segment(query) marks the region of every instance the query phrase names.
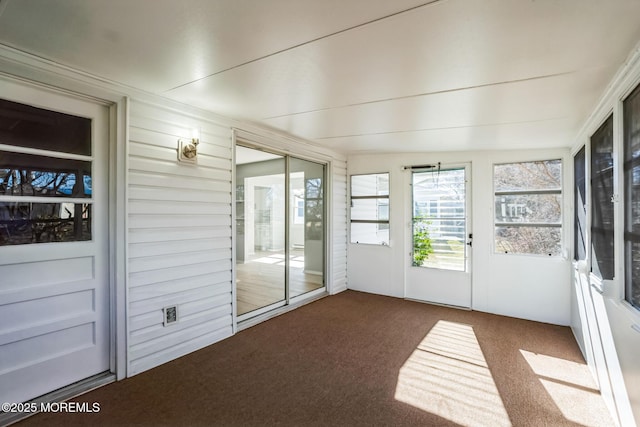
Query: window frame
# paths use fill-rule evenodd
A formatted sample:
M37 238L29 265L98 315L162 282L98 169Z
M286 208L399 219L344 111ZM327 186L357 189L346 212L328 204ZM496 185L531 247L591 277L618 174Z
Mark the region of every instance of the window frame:
M386 246L390 246L390 219L391 215L390 208L391 177L389 172L358 173L349 175L349 203L350 207L349 216L349 243L361 245ZM356 219L352 218L353 200L371 200L373 199L378 200L386 200L386 204L388 213L388 218L385 220L376 220ZM389 188L386 195L367 195L353 196L353 177L362 176L376 176L378 175L387 175L387 179L389 183ZM377 224L378 231L383 230L389 233L387 240L379 243L365 242L354 241L352 233L352 225L355 224ZM377 217L380 211L381 203L376 203L375 213ZM383 228L380 227L382 224Z
M561 157L554 157L552 158L501 162L492 164L492 174L493 196L492 204L493 220L493 255L518 256L531 256L543 258L551 258L556 259L563 258L564 246L565 220L564 204L565 164L565 159ZM532 195L558 195L561 199L559 217L557 223L543 222L501 222L497 221L495 209L497 196L517 195L521 196ZM496 190L496 166L546 162L556 161L560 162L560 168L561 172L560 181L560 187L556 189L504 190ZM525 252L509 252L499 251L497 245L497 228L507 227L557 228L561 231L558 240L560 249L558 254L548 254Z

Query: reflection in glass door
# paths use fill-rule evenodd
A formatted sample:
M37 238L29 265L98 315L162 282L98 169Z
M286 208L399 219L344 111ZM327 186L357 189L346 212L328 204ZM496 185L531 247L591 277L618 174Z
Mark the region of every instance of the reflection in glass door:
M243 320L288 304L295 298L315 290L324 288L325 251L324 202L325 165L238 146L236 150L236 299L238 320Z
M293 298L316 289L324 287L323 273L324 269L324 205L323 201L324 187L324 165L290 157L289 164L290 179L289 256L289 281L290 297Z
M285 288L285 157L278 156L238 147L237 157L241 159L236 166L236 249L237 270L236 277L237 312L238 316L268 307L284 305L286 299Z

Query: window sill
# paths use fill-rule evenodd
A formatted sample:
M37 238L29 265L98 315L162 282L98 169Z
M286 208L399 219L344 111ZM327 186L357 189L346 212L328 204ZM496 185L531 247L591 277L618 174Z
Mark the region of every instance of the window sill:
M624 311L628 318L632 323L631 327L640 334L640 310L629 304L626 300L622 300L615 303Z
M388 243L367 243L353 242L349 242L350 245L354 246L358 246L377 247L390 247L392 246Z
M493 256L514 257L523 257L541 259L539 260L546 259L564 262L570 261L568 258L561 255L554 255L552 256L540 254L533 254L511 253L497 252L493 252Z

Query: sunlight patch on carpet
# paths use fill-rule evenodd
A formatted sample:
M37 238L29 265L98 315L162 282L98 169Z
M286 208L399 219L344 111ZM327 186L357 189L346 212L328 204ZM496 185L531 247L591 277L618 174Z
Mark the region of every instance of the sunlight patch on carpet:
M395 395L396 400L406 403L464 426L488 426L492 427L511 426L509 418L474 332L472 326L464 324L439 320L400 369Z
M615 425L600 394L587 365L574 362L550 356L535 353L520 349L521 353L544 387L547 392L566 419L587 427L610 426Z

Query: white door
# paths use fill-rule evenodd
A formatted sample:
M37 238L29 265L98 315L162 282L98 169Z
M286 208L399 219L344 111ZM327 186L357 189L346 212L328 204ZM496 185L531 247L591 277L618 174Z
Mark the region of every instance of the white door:
M406 273L405 296L410 299L469 308L471 304L471 282L470 259L471 240L469 188L470 165L439 166L410 171L411 205L408 236L410 255Z
M0 402L22 402L110 369L108 237L108 183L107 178L108 108L88 101L0 79L0 209Z

